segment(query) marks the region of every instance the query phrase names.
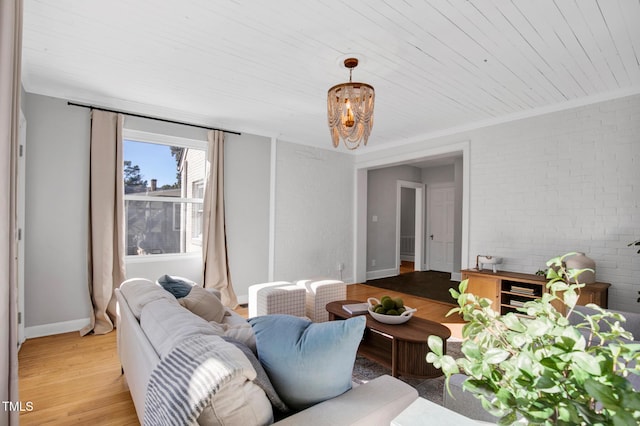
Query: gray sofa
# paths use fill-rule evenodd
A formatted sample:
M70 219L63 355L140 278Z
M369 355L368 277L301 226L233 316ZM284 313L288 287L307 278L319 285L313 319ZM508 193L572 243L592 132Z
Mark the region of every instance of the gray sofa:
M222 337L228 337L246 342L247 347L255 346L255 337L246 320L228 308L221 322L209 322L178 303L173 296L156 284L146 280L128 281L115 291L118 304L117 336L119 357L139 419L143 423L145 404L150 379L156 367L186 336L208 335L220 340L216 350L230 357L243 358L243 353ZM403 382L390 376L382 376L365 384L357 386L338 396L315 405L277 422L278 425L387 425L418 397L416 390ZM254 366L245 359L237 360L244 365L246 373L224 384L197 419L199 425L268 424L273 422L272 407L264 391L254 383L256 374Z
M463 383L468 377L463 374L458 374L451 377L450 384L451 396L445 388L443 398L443 405L449 409L470 418L487 422L496 423L498 418L485 411L480 402L473 394L463 391L462 387ZM634 337L634 341L640 343L640 313L635 313L610 310L610 311L622 314L627 320L622 324L626 331L631 332ZM570 323L575 325L582 322L582 317L575 312L581 312L588 315L597 312L594 310L584 306L576 306L575 310L569 318ZM640 376L630 375L629 380L636 391L640 391ZM602 325L600 329L605 329L606 325Z

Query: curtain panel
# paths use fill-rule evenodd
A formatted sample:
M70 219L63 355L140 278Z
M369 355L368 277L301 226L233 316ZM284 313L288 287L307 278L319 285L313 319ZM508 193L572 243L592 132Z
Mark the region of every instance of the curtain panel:
M18 346L17 253L17 161L20 108L21 79L22 0L0 0L0 223L0 382L0 397L2 401L18 402ZM18 424L18 410L0 409L0 426Z
M90 325L81 330L82 336L92 331L96 334L104 334L113 330L116 316L116 303L113 291L125 280L124 194L123 171L123 144L122 139L123 115L99 110L92 110L90 168L89 245L88 259L89 263L89 290L93 307Z
M204 199L203 213L204 217L203 230L203 284L205 288L214 288L220 290L223 305L234 308L238 305L237 298L233 288L228 265L228 259L225 224L224 189L224 132L217 130L209 130L208 137L207 170Z

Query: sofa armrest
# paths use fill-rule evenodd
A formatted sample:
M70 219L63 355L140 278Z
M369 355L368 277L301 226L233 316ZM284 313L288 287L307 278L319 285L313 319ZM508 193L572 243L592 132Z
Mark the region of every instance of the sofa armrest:
M117 301L117 329L116 327L118 353L122 369L125 375L128 387L140 422L142 423L143 417L146 388L153 369L159 362L159 357L141 328L130 308L127 301L119 289L114 289Z
M275 423L279 426L292 426L303 425L307 426L346 425L370 426L383 425L388 426L395 417L417 399L418 393L414 388L399 380L388 375L384 375L356 387L335 398L320 403Z

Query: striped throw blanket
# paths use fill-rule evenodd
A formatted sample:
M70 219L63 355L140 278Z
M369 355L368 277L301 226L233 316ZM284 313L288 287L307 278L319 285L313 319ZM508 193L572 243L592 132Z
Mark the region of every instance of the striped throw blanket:
M156 426L197 425L197 419L213 396L227 383L235 377L246 373L246 364L237 358L237 347L230 350L228 344L218 336L208 335L196 335L186 339L179 344L164 358L152 372L146 393L143 424Z

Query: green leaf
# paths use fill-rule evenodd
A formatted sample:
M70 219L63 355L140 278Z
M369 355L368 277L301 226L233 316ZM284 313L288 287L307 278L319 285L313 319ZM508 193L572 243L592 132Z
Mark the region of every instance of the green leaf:
M563 299L565 303L569 308L573 308L576 304L578 300L578 294L571 288L564 292Z
M457 300L459 298L460 294L459 292L452 288L449 288L449 291L452 297Z
M502 317L503 322L507 328L513 331L519 332L523 332L526 331L526 327L521 323L518 316L513 314L507 314Z
M622 405L627 409L635 411L640 412L640 392L623 392L622 395Z
M584 387L588 394L595 399L603 404L604 407L616 411L619 409L619 403L612 395L611 389L607 386L590 378L585 381Z
M455 359L453 357L445 355L441 359L441 368L444 374L448 376L452 375L453 374L458 374L460 371L457 364Z
M498 348L490 348L485 352L484 357L484 362L488 364L497 364L507 359L510 355L508 351Z
M572 358L576 366L577 366L591 375L598 376L602 373L599 362L596 358L585 352L572 352Z
M441 357L443 354L443 342L441 337L434 335L430 335L428 338L427 343L429 347L437 356Z
M558 384L554 379L544 376L540 376L535 382L535 388L542 390L547 393L556 393L560 391Z
M515 405L516 401L514 396L513 395L510 391L510 390L504 387L501 387L496 394L496 398L500 401L506 406L511 406Z
M541 319L535 319L527 323L527 335L534 336L538 337L547 334L550 328L550 324L545 321Z
M466 280L461 281L459 285L459 292L462 293L466 293L468 285L468 279L464 279Z
M639 419L634 417L631 413L622 410L617 412L612 418L614 426L623 426L636 425L640 423Z

